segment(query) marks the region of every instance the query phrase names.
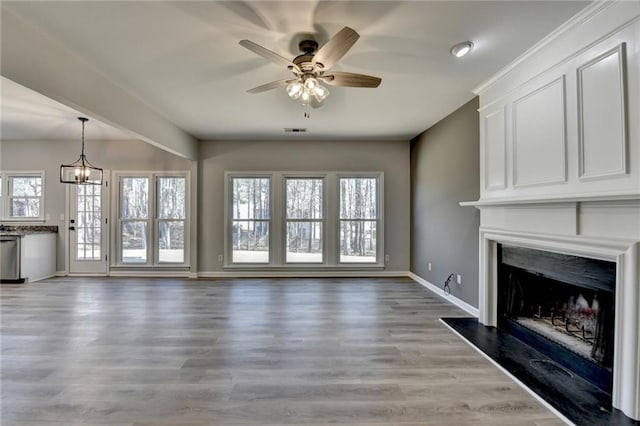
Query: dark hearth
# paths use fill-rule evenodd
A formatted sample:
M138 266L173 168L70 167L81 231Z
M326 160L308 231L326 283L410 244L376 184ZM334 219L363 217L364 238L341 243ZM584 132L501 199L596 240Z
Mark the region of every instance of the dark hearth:
M537 394L576 425L595 425L638 426L640 422L632 420L619 410L612 408L610 395L578 376L573 374L550 358L529 346L509 333L500 329L479 324L477 318L442 318L443 322L507 371L529 389Z

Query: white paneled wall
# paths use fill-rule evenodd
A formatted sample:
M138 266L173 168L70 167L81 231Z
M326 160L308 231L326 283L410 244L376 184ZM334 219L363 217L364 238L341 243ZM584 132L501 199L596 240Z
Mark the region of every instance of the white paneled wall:
M626 58L626 43L622 43L578 68L577 73L578 107L578 131L580 178L584 179L623 176L628 170L626 162L628 150L626 132L626 86L625 82Z
M566 145L565 78L562 76L512 102L511 107L513 118L512 122L513 170L513 188L536 185L541 185L566 182Z
M485 115L483 121L484 134L482 139L485 141L485 149L486 149L484 169L485 178L484 179L486 190L506 189L506 169L507 165L506 152L506 121L505 108L501 107L494 111Z
M640 107L639 103L640 83L640 21L638 17L639 2L611 2L597 4L529 52L507 70L476 90L480 97L481 153L481 200L539 198L574 195L585 196L599 196L640 193ZM555 59L542 69L544 59Z

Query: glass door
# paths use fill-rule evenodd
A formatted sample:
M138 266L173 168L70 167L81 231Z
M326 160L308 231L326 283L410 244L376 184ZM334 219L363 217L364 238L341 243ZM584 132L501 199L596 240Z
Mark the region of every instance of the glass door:
M108 212L106 182L102 185L70 185L70 210L69 233L70 259L69 272L73 274L106 274L108 267L108 220L106 212Z

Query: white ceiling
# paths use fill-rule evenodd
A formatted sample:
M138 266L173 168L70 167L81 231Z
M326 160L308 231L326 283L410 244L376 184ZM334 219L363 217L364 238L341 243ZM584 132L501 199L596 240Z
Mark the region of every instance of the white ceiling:
M284 138L284 127L307 127L308 133L294 136L314 139L407 139L419 134L473 97L470 91L588 4L576 1L388 1L272 1L84 2L4 2L2 6L39 28L99 69L106 76L177 126L199 139L261 139ZM250 95L245 90L265 83L289 77L287 70L260 57L238 45L240 39L249 39L292 59L297 53L297 43L305 32L313 34L321 45L344 26L350 26L360 33L361 38L333 69L374 75L383 78L378 89L332 87L324 107L311 111L311 118L305 120L302 107L288 98L282 89ZM22 94L21 87L2 79L2 138L76 138L79 130L70 124L78 114L34 93ZM475 49L464 59L456 59L448 53L453 44L467 40L474 41ZM103 129L103 139L126 137L121 131Z
M86 115L14 82L4 77L0 77L0 85L2 97L2 117L1 138L8 140L16 139L39 140L61 140L76 139L80 140L82 127L78 117ZM106 140L122 140L136 138L130 134L94 119L90 119L85 126L85 135L87 139Z

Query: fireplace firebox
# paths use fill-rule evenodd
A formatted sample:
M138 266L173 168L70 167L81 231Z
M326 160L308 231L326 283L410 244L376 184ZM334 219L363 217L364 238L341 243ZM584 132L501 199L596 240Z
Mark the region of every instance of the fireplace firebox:
M588 381L608 394L612 394L613 382L614 335L616 264L612 262L501 244L498 248L498 326L550 358L569 374L573 373Z

